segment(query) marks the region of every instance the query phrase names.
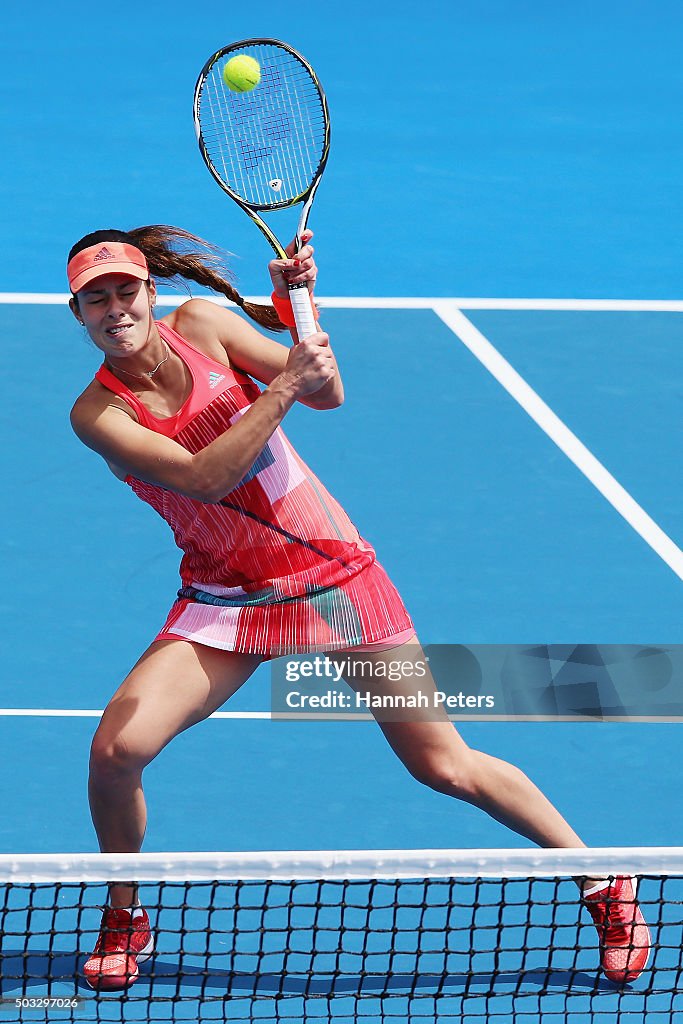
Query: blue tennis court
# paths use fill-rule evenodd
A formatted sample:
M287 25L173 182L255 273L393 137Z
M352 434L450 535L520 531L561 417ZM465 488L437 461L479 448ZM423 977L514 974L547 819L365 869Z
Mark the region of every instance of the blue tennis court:
M76 238L99 227L176 223L227 249L243 295L264 296L268 245L205 173L194 139L190 101L196 75L210 53L230 40L265 35L288 40L316 64L331 106L333 151L312 215L323 317L345 381L346 404L326 414L296 407L283 422L289 439L371 543L405 600L423 644L678 644L683 607L683 510L679 481L681 298L680 132L680 7L667 2L550 9L541 2L401 5L349 3L337 14L321 9L298 20L260 1L238 13L210 0L198 12L172 2L159 11L124 1L113 10L77 3L68 14L42 1L7 13L2 50L5 225L0 241L0 332L4 344L3 473L7 490L3 552L8 582L2 612L6 636L0 718L6 772L0 853L95 851L86 793L88 750L100 711L163 622L177 589L179 554L166 527L71 433L68 412L101 361L66 307L65 255ZM372 722L271 722L269 666L264 665L216 717L179 736L144 774L150 815L145 851L503 848L530 845L480 812L423 788L405 772ZM547 794L590 846L678 846L680 732L675 724L496 723L464 724L467 743L519 765ZM184 296L163 287L158 312L163 316Z

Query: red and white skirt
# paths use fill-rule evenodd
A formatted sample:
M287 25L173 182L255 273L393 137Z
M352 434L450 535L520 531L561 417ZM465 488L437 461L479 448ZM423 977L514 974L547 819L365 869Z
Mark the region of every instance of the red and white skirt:
M203 594L204 600L181 597L175 602L156 640L182 639L229 651L258 654L267 659L288 655L343 650L350 648L384 649L399 645L414 636L413 624L397 590L379 563L373 562L347 581L306 595L270 603L225 605L215 595Z

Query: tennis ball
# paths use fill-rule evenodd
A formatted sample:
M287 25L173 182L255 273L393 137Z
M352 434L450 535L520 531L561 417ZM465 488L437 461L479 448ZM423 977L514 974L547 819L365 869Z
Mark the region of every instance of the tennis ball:
M251 91L259 84L261 76L260 67L257 60L245 54L241 54L230 59L226 64L223 71L223 80L230 90L239 93Z

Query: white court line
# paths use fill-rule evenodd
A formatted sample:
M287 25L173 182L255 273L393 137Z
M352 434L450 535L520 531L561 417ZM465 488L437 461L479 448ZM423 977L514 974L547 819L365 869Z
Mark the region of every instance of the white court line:
M457 297L316 297L323 309L432 309L446 301L462 309L482 310L593 311L624 312L683 312L683 300L650 300L546 298L479 298ZM0 304L45 305L62 305L68 302L70 293L8 293L0 293ZM187 294L157 296L157 307L174 307L190 298ZM233 302L219 296L201 295L219 305L233 307ZM270 296L246 296L249 301L270 303Z
M0 708L0 717L70 717L101 718L103 710L29 708ZM237 711L233 712L215 712L208 717L215 719L265 719L269 720L273 717L270 712Z
M560 419L472 323L458 309L454 301L435 303L434 311L525 411L631 526L674 572L679 578L683 579L683 552Z
M683 312L683 300L654 300L543 298L514 299L496 298L349 297L320 297L321 306L328 308L375 309L432 309L460 339L613 506L679 577L683 580L683 552L662 530L605 468L540 398L472 323L463 316L460 309L481 310L593 311L626 312ZM0 304L65 304L70 297L69 293L0 293ZM172 307L187 299L187 295L158 295L157 305ZM205 296L220 305L233 306L231 302L223 297ZM254 296L251 301L270 302L268 296Z
M374 309L432 309L455 334L629 524L678 576L683 580L683 552L666 534L500 354L482 333L461 313L460 309L638 312L683 312L683 300L540 299L363 297L328 297L320 299L321 305L328 308ZM0 717L102 717L102 710L75 710L28 708L0 708ZM0 293L0 304L63 305L70 299L69 293ZM209 718L220 719L272 719L271 712L215 712ZM157 305L172 307L187 299L187 295L157 296ZM221 306L235 305L222 297L205 296ZM270 302L269 296L255 296L251 301Z

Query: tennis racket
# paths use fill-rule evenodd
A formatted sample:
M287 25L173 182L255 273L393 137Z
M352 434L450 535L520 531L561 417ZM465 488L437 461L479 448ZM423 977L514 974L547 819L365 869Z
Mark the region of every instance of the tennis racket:
M208 59L197 80L194 97L194 122L201 154L210 172L221 187L259 227L279 258L288 258L284 247L262 218L260 214L302 204L296 235L297 251L328 156L330 137L329 113L325 96L315 73L306 60L287 44L274 39L250 39L222 48ZM248 92L232 92L224 82L223 73L228 60L242 54L257 60L260 69L260 82ZM290 294L299 340L317 331L306 284L290 285Z

